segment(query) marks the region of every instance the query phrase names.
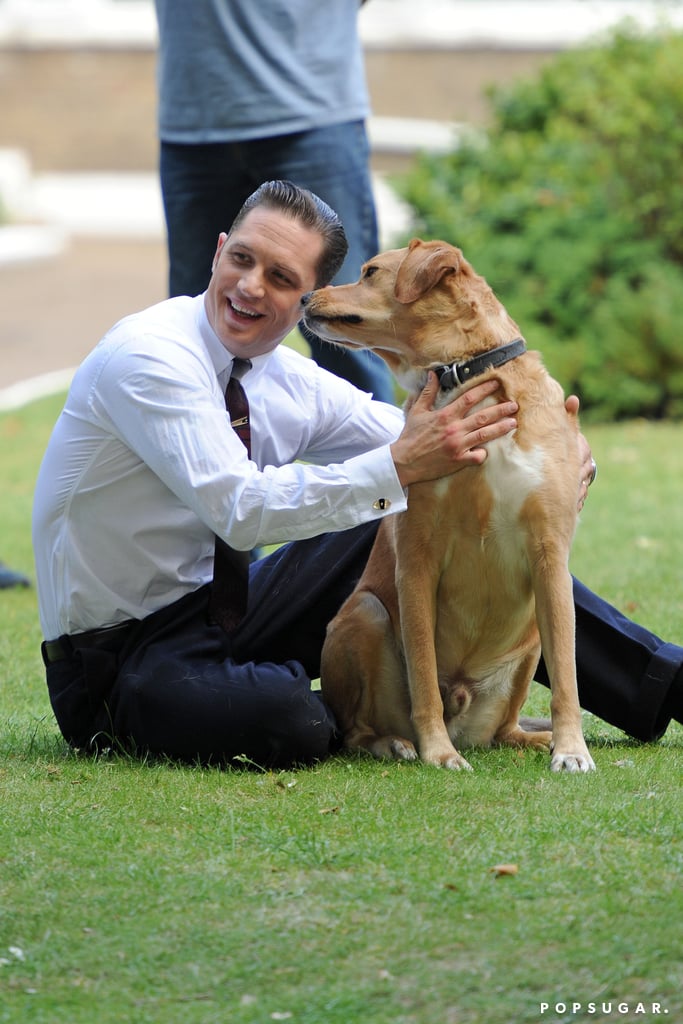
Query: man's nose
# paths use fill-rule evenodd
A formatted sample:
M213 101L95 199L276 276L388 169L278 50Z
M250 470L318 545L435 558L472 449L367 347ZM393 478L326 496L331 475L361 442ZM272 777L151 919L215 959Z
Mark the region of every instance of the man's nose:
M239 284L240 289L246 294L253 295L257 294L260 295L264 293L264 280L262 272L257 267L252 267L242 273Z

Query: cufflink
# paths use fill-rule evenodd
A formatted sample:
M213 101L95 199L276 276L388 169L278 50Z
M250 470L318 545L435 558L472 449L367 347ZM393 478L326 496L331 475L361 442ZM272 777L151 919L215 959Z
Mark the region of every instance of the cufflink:
M378 498L373 502L372 507L375 511L387 511L391 507L391 503L390 499L382 498Z

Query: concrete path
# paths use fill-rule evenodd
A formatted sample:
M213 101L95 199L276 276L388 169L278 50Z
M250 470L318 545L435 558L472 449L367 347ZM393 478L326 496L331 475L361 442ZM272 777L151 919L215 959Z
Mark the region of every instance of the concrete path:
M164 240L143 240L92 238L77 238L68 242L60 255L0 266L0 411L14 407L31 398L63 388L70 377L70 369L78 365L106 330L121 317L165 298L166 258Z

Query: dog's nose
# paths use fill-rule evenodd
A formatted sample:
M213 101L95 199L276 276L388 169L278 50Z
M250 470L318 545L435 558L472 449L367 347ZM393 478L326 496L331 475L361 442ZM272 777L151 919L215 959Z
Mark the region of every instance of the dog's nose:
M300 301L302 306L306 306L311 297L312 293L314 292L310 292L303 294Z

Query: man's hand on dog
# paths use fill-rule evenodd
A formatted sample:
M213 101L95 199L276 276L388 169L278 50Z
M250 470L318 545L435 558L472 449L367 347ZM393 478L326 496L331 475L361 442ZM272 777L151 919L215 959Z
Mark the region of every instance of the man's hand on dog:
M435 411L434 404L440 388L437 375L430 371L427 383L421 394L407 412L404 430L391 448L398 477L402 486L450 475L467 466L483 464L487 456L485 444L516 429L518 405L513 402L494 403L474 411L474 407L498 390L498 381L491 380L475 386L441 409ZM590 484L595 477L595 465L589 444L583 434L579 434L581 464L577 504L579 511L583 508ZM578 415L579 398L570 394L565 403L568 415Z
M427 384L408 412L404 429L391 449L398 477L402 486L447 476L467 466L483 464L487 456L485 444L514 430L518 424L515 415L518 410L517 403L508 401L491 404L473 411L475 407L498 390L500 384L493 380L474 386L441 409L433 408L440 387L436 374L430 371Z
M578 438L581 466L580 470L579 491L577 503L578 511L581 511L588 495L588 489L594 480L597 472L597 467L588 442L584 435L580 433ZM579 408L579 398L575 395L571 395L566 398L565 407L569 416L577 416Z

